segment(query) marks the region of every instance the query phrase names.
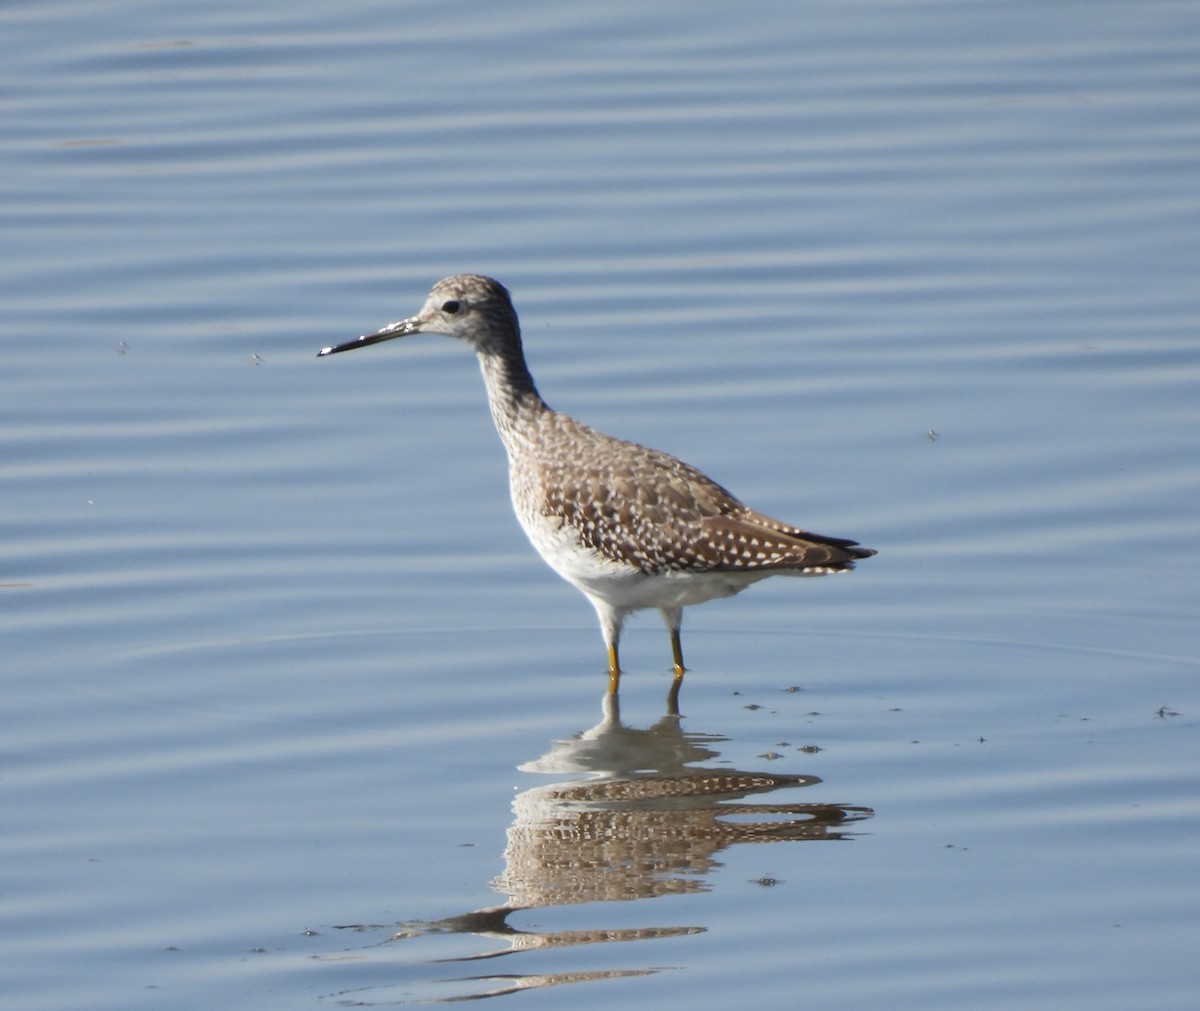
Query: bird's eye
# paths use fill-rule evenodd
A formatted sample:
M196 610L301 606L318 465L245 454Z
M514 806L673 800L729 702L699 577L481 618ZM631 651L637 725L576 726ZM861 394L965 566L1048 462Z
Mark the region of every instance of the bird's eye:
M449 300L444 302L441 309L444 313L452 315L458 313L461 308L461 303L457 300Z

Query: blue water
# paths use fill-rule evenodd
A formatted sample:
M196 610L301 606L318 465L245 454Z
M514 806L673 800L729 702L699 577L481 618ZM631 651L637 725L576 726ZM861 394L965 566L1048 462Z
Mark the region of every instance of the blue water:
M374 1006L522 991L510 1000L556 1007L784 1008L803 1000L890 1009L1192 1008L1200 978L1197 603L1200 599L1200 16L1194 4L711 3L93 4L41 0L0 10L2 365L0 369L0 1005L17 1009ZM604 651L590 606L541 564L510 515L502 456L469 353L428 337L318 361L316 350L414 312L437 277L462 270L494 274L514 291L532 368L549 403L605 430L680 454L767 513L880 549L848 578L771 581L687 614L682 717L666 714L670 651L653 614L628 627L620 714L602 715Z

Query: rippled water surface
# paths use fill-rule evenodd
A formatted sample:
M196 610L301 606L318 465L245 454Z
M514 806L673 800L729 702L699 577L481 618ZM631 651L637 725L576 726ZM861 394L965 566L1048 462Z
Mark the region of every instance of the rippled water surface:
M502 994L543 1007L713 1008L847 1005L884 1009L1193 1008L1199 982L1200 772L1197 606L1200 601L1200 10L1192 3L293 3L37 2L1 10L3 366L0 370L0 910L0 1005L16 1009L275 1008L395 1005ZM535 557L510 513L501 452L470 354L430 336L318 361L315 350L416 311L434 279L460 270L494 274L514 291L532 368L548 401L608 431L680 454L768 513L880 549L848 578L771 581L687 614L688 673L678 715L668 711L669 645L655 615L630 622L619 711L602 707L604 654L590 606Z

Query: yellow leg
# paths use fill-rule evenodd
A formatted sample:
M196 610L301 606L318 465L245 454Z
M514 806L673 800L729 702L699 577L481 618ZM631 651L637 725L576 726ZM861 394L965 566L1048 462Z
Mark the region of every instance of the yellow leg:
M681 681L685 673L685 668L682 655L680 633L678 628L671 628L669 631L674 668L674 677L676 682Z
M670 625L668 626L674 669L674 677L667 698L667 712L672 715L679 715L678 700L686 668L683 662L679 627Z
M615 643L607 645L609 675L608 692L609 696L616 696L618 692L620 675L620 670L617 649Z

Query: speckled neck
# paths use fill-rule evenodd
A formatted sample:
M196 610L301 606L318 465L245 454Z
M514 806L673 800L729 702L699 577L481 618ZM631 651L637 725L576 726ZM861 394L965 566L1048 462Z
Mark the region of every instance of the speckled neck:
M536 443L535 431L537 419L551 411L538 392L523 356L519 333L514 333L511 339L496 347L478 349L477 353L484 381L493 422L510 456L529 451Z

